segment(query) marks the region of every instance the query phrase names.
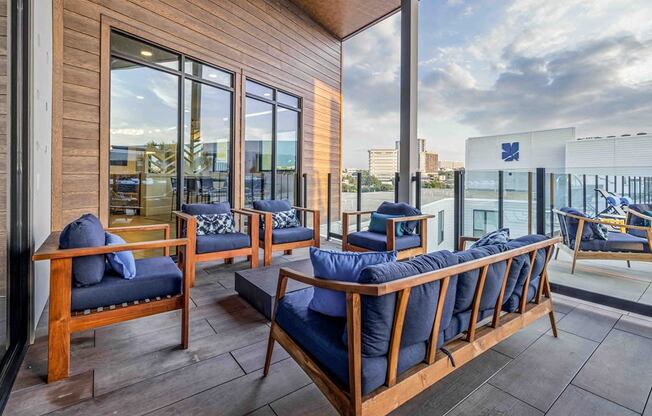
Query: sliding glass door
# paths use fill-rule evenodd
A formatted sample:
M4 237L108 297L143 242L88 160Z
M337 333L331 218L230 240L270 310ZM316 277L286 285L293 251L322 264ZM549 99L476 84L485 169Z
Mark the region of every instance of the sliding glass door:
M200 202L209 203L231 200L231 158L233 134L233 74L118 32L112 32L111 39L110 176L110 224L115 225L173 222L172 211L178 208L180 203Z
M300 99L262 84L249 80L246 82L245 147L245 179L244 194L245 206L252 206L253 201L264 199L288 199L293 203L298 203L298 160L300 129Z

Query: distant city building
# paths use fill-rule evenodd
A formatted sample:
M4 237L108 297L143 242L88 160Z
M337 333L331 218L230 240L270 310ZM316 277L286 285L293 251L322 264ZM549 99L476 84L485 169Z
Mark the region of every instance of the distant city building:
M441 160L443 161L439 161L439 168L443 170L452 170L464 168L464 166L465 166L463 161L455 161Z
M429 175L433 175L437 174L439 170L438 161L438 154L434 152L423 151L419 153L419 171L425 174Z
M389 182L393 180L396 172L398 171L398 151L395 149L371 149L368 151L369 155L369 174L376 177L384 182Z

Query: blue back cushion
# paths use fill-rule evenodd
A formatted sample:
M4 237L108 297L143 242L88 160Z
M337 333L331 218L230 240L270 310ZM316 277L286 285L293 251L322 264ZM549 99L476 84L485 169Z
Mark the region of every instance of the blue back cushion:
M629 209L636 211L645 215L652 215L650 212L652 212L652 204L630 204ZM629 215L629 221L630 225L644 226L648 226L651 224L647 224L647 221L639 217L633 215Z
M404 217L404 215L398 215L382 214L375 212L371 214L371 219L369 225L369 231L375 232L377 233L386 234L387 229L386 224L387 219L392 218L397 218ZM397 223L395 226L395 236L399 237L403 235L403 223Z
M396 261L396 252L377 252L361 253L328 251L310 247L310 255L315 277L327 280L357 282L361 272L366 266ZM346 317L346 302L345 293L319 288L315 288L313 297L309 305L310 309L329 316L338 317Z
M59 244L62 249L90 247L97 247L105 245L105 232L99 220L93 214L86 214L65 227L60 236ZM72 266L74 282L76 286L83 286L92 285L100 282L104 274L106 266L105 255L95 255L74 258Z
M473 248L498 244L503 244L509 242L509 228L501 228L501 229L490 232L481 237L481 238L472 244L470 248Z
M565 231L568 233L568 239L570 242L574 242L577 234L578 225L579 221L573 218L564 217L566 218L566 227L562 227L562 232ZM591 240L595 238L591 225L585 221L582 233L582 240ZM584 213L574 208L568 207L564 207L559 210L561 211L570 214L582 217L587 217Z
M457 295L455 303L454 314L465 311L471 308L478 280L480 275L481 269L475 269L458 275L457 286ZM501 287L506 267L506 262L504 261L490 265L488 270L480 304L480 309L493 308ZM465 251L455 253L460 264L503 252L508 248L504 245L493 245L470 249Z
M421 215L421 211L414 207L413 207L406 203L401 202L395 203L385 201L381 204L377 210L378 213L383 214L410 216ZM406 233L414 233L418 223L417 221L411 221L409 222L403 223L403 228Z
M366 356L382 356L388 353L389 345L394 317L397 293L377 297L369 296L362 296L362 330L361 339L362 354ZM407 346L428 340L432 332L436 306L438 301L440 282L437 281L411 288L401 342L401 346ZM360 276L359 283L373 284L380 284L419 274L433 271L457 264L457 259L453 253L444 250L417 257L408 261L382 264L368 267L363 270ZM456 291L456 277L450 279L440 327L445 328L450 322ZM346 345L348 341L346 328L343 335L343 341Z
M119 252L107 254L107 260L112 270L122 277L130 280L136 276L136 266L134 257L132 251L121 251ZM117 235L105 232L106 245L117 245L127 243L124 239Z
M182 204L182 212L192 215L226 214L231 212L231 207L229 202L221 202L223 203L207 204Z
M519 274L514 283L514 287L511 291L511 296L508 296L507 289L505 293L504 309L510 311L514 311L518 305L523 289L524 284L531 268L530 255L525 254L518 257L523 259L523 265ZM544 265L546 257L545 254L545 249L539 249L535 259L535 265L531 275L530 285L530 291L537 287ZM516 248L546 240L548 236L532 234L520 237L509 242L506 246L510 249ZM513 283L508 279L508 287ZM512 273L509 274L511 278Z
M257 210L269 212L275 212L288 211L292 209L292 204L287 200L260 200L256 201L253 201L253 209Z

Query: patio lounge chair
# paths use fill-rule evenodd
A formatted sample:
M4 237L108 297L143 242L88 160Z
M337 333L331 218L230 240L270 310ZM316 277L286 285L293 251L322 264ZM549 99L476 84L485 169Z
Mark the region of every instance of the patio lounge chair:
M99 221L95 218L104 241L104 231L114 233L164 231L165 239L161 240L110 245L88 246L64 249L59 248L61 232L53 232L33 255L33 261L50 260L50 288L48 326L48 367L47 382L51 383L68 377L70 365L70 334L121 322L180 309L182 313L181 328L181 344L183 349L188 349L189 297L189 275L187 266L180 268L169 256L170 247L178 247L179 257L183 258L187 249L187 239L170 239L169 224L148 225L129 227L115 227L103 229ZM129 279L124 278L103 264L108 254L129 251L159 249L163 249L163 256L135 260L135 276ZM83 286L77 284L78 278L87 272L87 259L97 260L99 258L101 280L95 284ZM76 221L83 221L85 216Z
M383 202L376 211L354 211L342 213L342 251L397 251L399 260L427 253L427 220L435 216L422 214L421 211L405 203L399 203ZM376 213L386 216L384 232L368 230L349 233L349 216L359 217ZM402 235L397 235L397 226L403 226Z
M637 226L645 227L647 228L652 227L652 204L631 204L625 209L626 213L626 224ZM629 229L627 233L642 238L646 238L648 230L633 229Z
M557 332L546 265L559 238L531 235L502 244L476 248L456 253L440 251L403 262L391 262L365 267L357 282L326 280L281 268L263 375L269 372L274 342L278 342L303 369L341 415L386 415L509 336L547 315L556 338ZM340 292L346 298L346 318L335 318L309 309L314 287ZM289 279L312 286L286 294Z
M226 264L232 262L235 256L246 256L251 263L251 268L258 268L258 217L247 211L231 208L228 202L213 204L182 204L182 211L174 211L178 219L177 230L178 235L185 235L188 239L188 254L184 261L188 263L191 287L194 287L195 279L196 263L218 260L224 260ZM248 217L248 229L247 234L239 231L222 234L197 235L197 215L226 214L227 213Z
M600 225L608 227L614 224L601 219L590 218L581 212L572 208L564 208L552 211L558 216L563 242L558 247L555 259L557 258L560 250L568 252L573 258L572 262L571 275L575 272L577 259L606 260L622 260L627 262L629 267L630 261L652 261L652 227L645 227L628 224L618 226L626 228L627 232L607 231L604 238L600 237L601 232L595 229ZM634 231L639 232L643 237L630 234Z
M247 208L246 211L260 215L262 219L259 233L259 237L262 243L264 252L264 265L267 266L271 265L272 259L272 253L276 251L282 251L286 254L291 254L293 249L305 247L320 247L320 214L319 210L295 206L292 206L288 200L259 200L253 202L253 209ZM273 223L273 213L286 212L292 210L312 213L313 219L313 229L308 228L304 225L300 225L287 228L274 228ZM298 220L300 215L296 215Z

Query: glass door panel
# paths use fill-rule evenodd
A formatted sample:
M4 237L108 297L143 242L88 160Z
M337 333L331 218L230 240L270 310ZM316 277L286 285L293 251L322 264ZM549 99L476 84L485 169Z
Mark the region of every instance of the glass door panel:
M276 173L276 180L275 187L276 199L287 199L294 203L296 194L297 152L299 117L298 112L283 108L279 108L277 112Z
M193 81L185 80L184 126L184 188L185 194L183 200L187 203L200 202L207 203L226 202L230 200L230 172L232 124L231 119L231 92Z
M251 98L246 98L245 130L245 206L251 207L254 200L271 199L272 171L272 157L273 119L273 105Z
M175 184L177 171L178 117L178 93L179 77L174 75L120 59L112 59L111 66L110 171L110 225L131 225L165 223L172 223L172 211L175 207Z

